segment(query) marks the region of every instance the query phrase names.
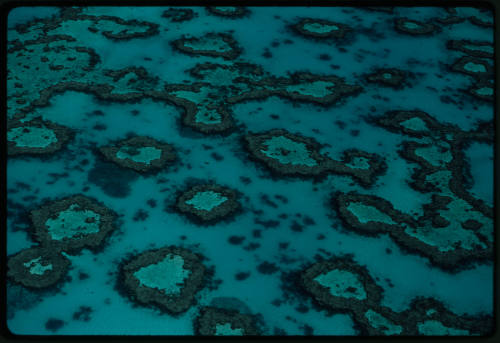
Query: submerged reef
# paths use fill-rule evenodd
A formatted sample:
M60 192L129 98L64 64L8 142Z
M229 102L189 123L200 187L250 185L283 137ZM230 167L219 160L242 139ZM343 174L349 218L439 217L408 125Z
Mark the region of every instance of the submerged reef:
M493 69L488 62L478 58L466 56L457 60L450 68L454 71L481 78L489 78L493 77Z
M230 108L222 101L224 90L213 87L207 83L195 83L190 85L166 85L164 94L155 94L154 97L162 98L180 107L184 110L182 116L182 124L195 130L207 134L221 134L230 133L234 126L234 122Z
M182 8L172 7L167 10L163 11L162 16L163 18L167 18L168 19L172 22L182 22L191 20L196 16L195 12L191 9L187 8Z
M380 303L382 297L383 289L375 283L369 274L366 268L358 265L348 258L333 258L333 259L322 261L314 264L302 272L300 280L303 288L313 296L315 300L321 304L338 310L351 311L358 313L362 313L365 307L373 307Z
M439 27L430 22L422 22L404 17L400 18L396 18L394 22L395 30L401 33L418 36L423 35L431 35L436 33L440 31Z
M383 290L370 275L366 267L360 265L349 256L342 256L320 261L313 264L301 271L297 284L321 307L337 313L349 313L361 334L366 335L402 335L406 336L427 335L483 335L491 333L493 321L491 316L481 315L476 316L458 315L450 311L439 301L433 298L418 297L413 299L408 309L401 312L395 312L390 308L382 305Z
M18 253L8 258L7 269L7 276L14 281L26 287L38 289L45 288L55 285L64 277L65 277L70 265L70 261L57 249L55 249L51 246L43 246L25 249Z
M402 89L407 84L406 80L410 74L409 72L405 71L395 68L379 68L370 73L365 75L365 78L368 82L375 83L378 85L387 86L397 89Z
M468 17L469 22L475 25L486 28L491 28L494 26L494 22L492 10L486 9L480 14L484 14L481 17L477 16L472 16Z
M203 184L197 185L181 193L177 198L175 206L176 211L185 215L190 219L197 223L204 224L214 224L219 221L234 215L241 207L237 199L237 192L229 188L214 184Z
M235 19L244 17L249 15L250 13L249 9L245 7L237 6L208 6L210 7L206 7L207 11L212 14L217 16Z
M227 99L228 103L233 104L248 100L265 99L271 96L276 96L299 102L310 102L321 105L327 106L335 104L346 97L356 95L360 93L362 89L360 86L348 84L342 78L332 75L325 76L312 74L308 72L298 72L290 75L290 78L276 77L270 77L259 80L246 80L252 87L247 91L242 92Z
M66 198L45 203L38 209L31 211L31 219L33 223L33 238L43 246L49 246L53 249L75 254L83 248L88 248L96 251L100 250L105 239L116 228L113 222L116 217L115 213L110 210L93 199L82 195L76 195Z
M138 136L115 142L108 146L101 147L99 150L107 159L125 168L129 168L142 173L154 170L159 170L172 161L176 160L176 156L174 148L169 144L161 142L146 136Z
M242 51L237 42L230 34L224 33L208 33L199 37L189 37L185 36L182 38L172 41L172 46L179 51L188 54L195 56L197 55L215 57L221 57L228 61L236 58L240 55Z
M493 80L488 80L480 79L478 82L470 86L467 90L468 93L476 98L490 102L493 102L494 88Z
M120 275L117 286L122 289L122 293L128 296L130 300L144 306L152 306L171 314L178 314L187 310L193 304L195 295L204 285L205 266L201 263L201 257L187 249L173 246L169 246L158 249L149 250L135 256L121 263L120 270Z
M310 38L320 39L331 38L344 38L347 32L352 31L350 27L344 24L323 19L305 18L290 27L297 33L305 37Z
M314 139L291 133L283 129L276 129L265 132L255 134L251 133L244 136L244 145L251 159L263 164L277 177L292 176L320 179L331 173L336 174L348 175L359 181L364 188L373 184L378 176L384 173L387 167L381 156L353 149L345 151L343 161L337 161L319 153L321 146Z
M436 266L454 272L468 268L473 261L491 261L493 254L493 209L466 191L464 185L466 166L462 149L473 140L492 145L493 129L491 123L483 123L474 130L464 131L453 125L439 123L427 113L420 111L389 111L384 115L375 119L375 123L393 132L398 132L421 139L421 141L404 141L401 148L398 152L402 158L420 165L411 176L413 180L408 184L415 190L422 193L433 192L431 202L423 205L423 214L417 218L395 209L390 202L375 195L336 192L332 197L332 204L345 226L361 234L372 235L387 233L405 250L425 256Z
M53 153L61 149L64 145L73 135L72 130L66 127L51 122L37 119L24 122L19 120L7 120L7 152L9 156L25 154L31 154L36 155Z
M459 40L449 40L446 45L448 49L460 51L465 53L473 57L486 58L493 58L494 50L493 45L489 42L481 41Z
M213 307L201 307L200 313L194 322L194 330L196 335L211 336L243 336L258 335L260 334L256 324L255 319L252 315L240 313L237 310Z

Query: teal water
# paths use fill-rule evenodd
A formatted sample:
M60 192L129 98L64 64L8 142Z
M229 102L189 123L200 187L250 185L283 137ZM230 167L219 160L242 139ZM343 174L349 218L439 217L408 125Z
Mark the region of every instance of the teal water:
M49 293L27 307L13 306L6 324L13 333L24 335L194 335L193 322L202 306L208 306L216 297L236 297L248 306L252 313L262 315L264 335L273 335L277 328L289 335L305 335L304 325L311 327L314 335L359 335L351 315L338 313L329 316L313 307L311 298L303 298L282 285L281 275L303 269L325 251L335 255L352 254L384 290L383 305L402 312L416 296L435 297L456 314L492 314L493 304L493 264L477 263L468 269L452 274L429 264L429 259L403 251L387 234L368 238L346 229L330 206L331 193L356 191L385 198L398 210L417 216L423 213L422 205L430 202L432 193L418 193L407 184L416 165L398 156L398 144L411 139L365 121L366 114L380 115L390 110L423 110L440 122L453 124L464 131L472 130L478 120L493 121L493 103L477 100L459 91L474 82L471 76L444 70L440 63L451 64L466 54L446 49L447 40L493 41L493 29L476 26L466 20L430 37L403 35L394 30L393 19L402 16L419 22L446 15L443 8L395 8L393 14L350 8L250 7L250 15L236 19L219 18L200 7L193 7L196 18L178 24L160 16L166 8L144 7L84 7L82 14L115 16L127 20L135 19L159 24L158 35L115 42L88 29L92 22L68 22L48 33L71 35L77 42L63 44L92 48L101 58L94 71L83 76L69 73L77 81L114 83L109 77L93 78L108 69L117 70L131 66L142 67L160 82L147 90L161 90L165 84L189 84L198 81L186 71L203 62L229 65L238 62L254 63L278 78L299 71L343 77L348 84L360 84L364 91L327 108L310 102L296 102L275 96L238 103L230 107L238 129L226 135L204 135L181 126L182 109L166 102L143 99L134 103L108 102L75 90L51 96L48 106L35 108L25 116L38 117L73 129L75 136L63 148L47 158L25 155L9 156L7 165L8 213L7 222L7 256L39 244L31 240L28 213L46 202L80 193L98 200L120 215L119 229L111 234L103 250L95 254L86 248L79 254L67 256L71 263L70 276L58 292ZM206 257L206 267L215 267L214 278L222 281L216 289L203 288L196 296L197 303L176 317L151 308L136 306L114 289L120 263L126 254L169 245L183 246ZM321 154L340 161L344 150L353 148L381 155L389 166L369 190L344 175L330 175L316 183L309 179L271 177L261 165L248 159L240 139L247 132L260 132L280 128L317 140ZM147 136L174 145L181 161L156 173L130 176L115 165L112 176L105 178L96 149L131 134ZM229 220L205 228L174 212L165 211L190 179L209 180L241 192L242 213ZM173 49L169 43L186 34L197 38L209 32L229 32L243 49L235 61L215 57L187 55ZM464 151L471 177L468 192L493 207L493 146L475 141ZM329 20L353 27L353 33L343 41L322 42L297 35L286 27L304 17ZM39 26L22 35L14 30L14 25L59 13L59 8L17 8L9 14L8 40L26 41L43 33ZM409 70L417 76L402 90L364 82L362 76L382 67ZM35 74L18 67L9 70L9 76L21 78L26 94L38 94L44 88L63 79L59 71ZM273 151L283 163L317 165L302 145L278 141ZM175 274L174 280L154 279L150 270L143 270L150 283L174 292L186 274L172 262L156 269ZM330 83L319 81L309 87L288 85L289 89L324 96ZM386 215L358 204L356 211L367 217L392 222ZM81 305L93 308L89 321L72 319ZM209 196L194 201L209 210L224 202ZM206 99L213 83L199 94L177 91L196 102ZM268 274L259 272L258 266L264 262L274 263L279 271ZM437 166L449 156L432 149L431 161ZM55 317L65 323L54 331L47 328L46 322ZM300 231L291 230L294 221L302 222L307 217L314 219ZM136 157L148 162L159 157L156 149ZM121 80L116 94L138 90ZM278 155L279 145L295 147L294 154ZM482 15L473 9L458 8L459 16ZM439 329L439 324L427 321L421 328L427 332ZM239 334L240 330L220 325L217 332ZM229 243L230 236L245 237L241 245ZM427 128L423 123L412 119L407 127ZM148 214L142 221L133 219L140 209ZM259 223L275 220L278 226L269 229ZM8 118L23 105L9 105ZM236 280L235 274L250 273L246 280ZM33 262L30 267L41 273L44 267ZM16 64L16 55L8 54L8 63ZM8 84L8 94L17 92L12 82ZM256 250L244 249L252 243L261 244ZM385 320L370 312L373 322ZM63 54L58 60L72 66ZM196 117L199 122L210 124L209 119ZM464 334L461 330L450 329L450 334ZM441 101L444 94L456 102ZM307 312L296 310L302 304L308 308ZM261 200L264 194L276 205ZM263 55L266 48L271 52L270 58ZM397 324L388 329L398 333ZM280 243L289 243L285 249L280 249ZM104 181L94 181L97 173ZM102 186L107 181L114 190ZM272 303L281 298L280 307ZM147 205L154 198L156 206ZM325 53L330 59L318 58Z

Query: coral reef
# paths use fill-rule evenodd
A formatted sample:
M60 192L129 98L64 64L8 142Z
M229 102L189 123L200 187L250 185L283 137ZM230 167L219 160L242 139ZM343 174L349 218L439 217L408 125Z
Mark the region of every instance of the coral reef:
M70 140L73 135L72 130L66 127L51 122L37 119L24 122L19 120L7 120L7 152L9 156L29 154L36 155L53 153L59 150Z
M382 305L383 290L370 275L366 267L360 265L349 256L337 257L339 256L314 263L300 272L299 285L321 307L337 313L349 313L362 335L379 336L395 335L406 336L428 335L445 336L482 335L491 333L493 322L491 316L481 315L476 316L462 315L457 315L446 308L443 303L433 298L416 297L411 302L409 308L401 312L395 312L390 308Z
M123 262L120 267L120 275L118 287L123 288L125 294L133 301L145 306L154 306L170 314L178 314L184 312L193 304L195 295L204 285L205 266L201 262L201 257L186 249L173 246L169 246L158 249L145 251Z
M214 184L197 185L181 193L177 198L175 206L176 210L197 223L204 224L214 224L219 221L234 215L241 207L237 199L237 192L231 189Z
M415 170L411 176L413 181L408 184L417 191L424 193L433 192L431 202L423 205L424 212L419 218L415 218L394 208L390 202L374 195L363 195L352 192L345 194L337 193L332 196L332 204L347 227L362 234L373 235L388 233L402 248L429 258L432 263L444 269L454 272L468 268L475 261L490 261L493 255L493 210L481 200L475 198L464 189L464 171L466 167L462 150L471 140L492 144L492 128L486 123L471 131L463 131L452 125L439 123L427 113L420 111L389 111L384 115L375 119L375 123L393 132L398 132L423 139L419 142L413 141L404 141L401 148L398 152L402 158L418 164L420 168Z
M336 39L343 38L348 32L353 30L350 27L344 24L322 19L308 18L304 18L297 23L292 25L292 29L299 34L305 37L319 39L332 38Z
M7 277L24 286L30 288L38 289L50 287L58 283L66 274L69 268L70 262L61 252L51 246L43 246L25 249L14 255L9 257L7 265Z
M209 306L211 307L204 307L200 309L200 314L196 319L194 323L195 331L196 335L211 336L244 336L259 335L259 331L255 322L255 320L250 314L243 314L235 310L219 308Z
M396 31L401 33L406 34L417 36L424 35L431 35L437 33L441 29L435 25L430 22L422 22L404 17L394 19L394 24Z
M109 160L125 168L129 168L141 173L148 172L152 170L159 170L163 168L168 164L176 160L176 154L174 148L169 144L161 142L146 136L136 136L131 138L115 142L110 145L99 148L100 152Z
M245 7L237 6L208 6L210 7L206 7L207 11L212 14L221 17L229 18L234 19L241 18L249 15L250 13L249 9Z
M493 58L494 49L493 45L489 42L481 41L459 40L449 40L446 45L448 49L460 51L465 53L473 57L486 58Z
M364 76L368 82L376 83L377 85L388 86L397 89L403 89L406 83L406 79L410 73L396 68L379 68L370 73Z
M366 188L375 182L377 176L385 172L386 166L381 157L375 154L368 153L353 149L345 151L342 161L337 161L319 153L321 146L314 139L291 133L283 129L275 129L266 132L254 134L249 132L244 138L244 145L251 159L263 164L277 177L292 176L320 179L331 173L351 176L358 181Z
M105 238L116 228L113 222L117 216L111 210L103 206L93 199L82 195L75 195L66 198L45 203L38 209L31 211L31 219L33 223L33 236L36 241L40 242L42 246L49 246L53 249L75 254L83 248L88 248L96 251L102 248Z
M167 10L163 11L162 16L163 18L167 18L172 22L182 22L192 20L196 15L196 14L192 9L188 8L182 8L172 7Z
M172 46L179 51L195 56L199 55L204 56L217 57L221 57L228 61L236 58L241 54L242 50L234 39L230 34L222 33L209 33L199 37L185 37L172 41Z

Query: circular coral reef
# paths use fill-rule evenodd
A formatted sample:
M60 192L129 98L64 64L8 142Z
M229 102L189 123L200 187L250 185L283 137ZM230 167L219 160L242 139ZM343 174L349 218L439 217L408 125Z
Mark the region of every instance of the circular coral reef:
M146 136L138 136L123 140L118 141L109 146L104 146L99 149L106 158L123 167L135 170L135 171L144 173L153 170L158 170L162 168L170 162L174 161L176 158L175 150L170 144L164 143Z
M389 131L395 133L401 133L418 138L422 138L429 135L433 132L437 132L436 130L440 127L430 115L422 111L405 111L397 110L395 111L387 111L385 115L375 119L374 123L385 128Z
M195 295L203 286L205 271L205 267L201 262L201 257L186 249L173 246L169 246L158 249L149 250L133 257L129 260L122 263L120 271L119 287L123 287L126 295L133 301L143 305L156 307L170 314L178 314L185 311L193 304Z
M343 161L337 161L319 153L321 146L314 139L291 133L283 129L274 129L266 132L254 134L250 133L244 137L245 148L251 158L263 164L276 176L280 177L287 176L310 177L320 179L331 173L351 176L361 183L364 188L373 184L377 176L383 174L387 168L385 163L380 156L353 149L345 151Z
M494 96L494 85L493 80L489 81L487 81L483 79L478 82L467 89L468 93L476 98L487 101L492 102L493 102Z
M332 199L332 204L347 227L361 234L368 235L375 235L379 233L388 232L398 229L398 225L408 222L414 223L410 216L407 216L395 210L390 202L382 198L371 195L365 195L351 192L349 193L335 193Z
M405 17L401 18L396 18L394 24L397 31L401 33L413 35L417 36L422 35L430 35L439 32L439 27L429 22L426 23L415 20L409 19Z
M212 307L204 307L200 309L200 313L194 322L195 332L197 335L210 336L238 336L259 335L259 331L257 328L254 317L248 314L243 314L235 310Z
M456 61L451 67L452 71L458 72L476 77L477 78L489 78L493 77L493 69L488 62L478 58L465 56Z
M457 40L451 40L447 42L447 47L448 49L460 51L474 57L485 58L493 58L494 53L494 49L493 45L489 42L483 41Z
M194 18L195 17L195 13L192 9L184 8L168 8L170 9L166 10L162 13L162 17L168 19L172 22L181 22L188 21Z
M34 230L33 235L36 241L40 242L44 246L49 246L53 249L62 250L66 252L76 252L86 247L95 250L100 249L104 240L109 233L116 229L113 223L116 216L114 212L99 203L93 199L80 195L76 195L66 198L50 202L43 205L38 209L31 211L31 218L34 225Z
M23 250L15 255L8 258L7 267L8 267L7 276L16 282L21 284L26 287L39 289L52 286L59 282L66 274L70 265L70 261L56 249L50 246L45 247L36 247Z
M63 146L72 136L72 131L68 128L51 122L38 119L34 119L24 122L17 120L8 120L7 125L7 151L9 156L24 154L33 154L37 155L44 154L49 154L60 150Z
M293 30L303 36L311 38L317 38L321 39L330 38L343 38L346 34L348 32L352 30L351 28L344 24L333 22L328 20L311 18L305 18L300 21L292 26Z
M280 176L294 175L297 176L318 176L327 172L331 167L331 159L325 156L319 154L320 145L314 139L291 133L283 129L275 129L263 133L257 134L248 133L244 138L245 142L245 147L252 158L264 164L274 173Z
M300 282L303 289L313 296L313 297L319 304L340 312L349 312L360 315L365 307L376 307L380 302L382 297L383 289L375 283L365 267L361 266L356 263L349 257L335 257L328 260L321 261L314 264L302 271L300 277Z
M379 68L372 73L365 75L366 81L374 83L384 86L388 86L397 89L401 89L404 87L406 76L407 78L408 73L399 69L393 68Z
M194 56L198 55L214 57L221 57L227 60L231 60L237 58L242 51L238 44L230 34L222 33L209 33L202 36L188 38L185 36L172 42L174 48L180 51Z
M240 205L237 199L237 194L234 190L214 184L205 184L201 185L197 185L180 194L177 198L175 206L177 211L187 216L192 220L198 223L205 224L213 224L221 220L229 217L233 215L240 209Z
M233 19L240 18L247 16L250 12L246 7L236 6L210 6L206 8L209 13L222 17L231 18Z

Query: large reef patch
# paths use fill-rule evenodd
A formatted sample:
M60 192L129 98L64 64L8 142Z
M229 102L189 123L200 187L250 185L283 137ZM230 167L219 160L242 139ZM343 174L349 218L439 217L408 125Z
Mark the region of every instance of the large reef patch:
M355 323L360 334L374 336L407 336L430 335L443 336L486 335L492 333L493 317L485 315L470 316L466 314L458 315L447 309L441 301L433 298L415 297L411 302L409 307L401 312L397 312L386 306L382 305L383 299L383 290L375 281L366 267L359 264L350 256L336 256L326 260L322 260L310 265L298 273L297 286L306 292L320 307L336 313L348 313Z
M463 149L474 140L492 145L493 129L491 123L479 123L474 130L464 131L453 125L440 123L423 111L390 111L372 121L392 132L405 134L420 141L404 141L401 148L398 152L402 158L419 166L411 175L412 181L408 183L414 190L423 193L431 193L431 203L422 204L423 214L418 218L395 209L389 201L374 195L355 193L335 193L332 197L332 205L347 227L361 234L372 236L387 232L403 249L429 258L432 264L449 271L454 272L469 268L474 261L491 261L493 257L493 210L483 200L476 198L465 189L465 173L469 166L465 163Z
M320 179L330 174L348 175L354 178L364 187L369 187L375 182L376 177L384 173L386 169L386 165L382 158L376 154L364 152L354 149L345 151L342 161L335 160L319 153L321 146L314 139L297 134L293 134L283 129L275 129L259 133L248 133L244 138L244 146L251 159L267 167L275 177L287 176Z
M162 248L146 251L123 261L120 266L120 275L117 286L129 299L143 306L150 306L155 307L169 314L175 315L186 311L193 305L195 294L204 286L205 266L201 263L202 257L184 248L173 246L167 246Z

